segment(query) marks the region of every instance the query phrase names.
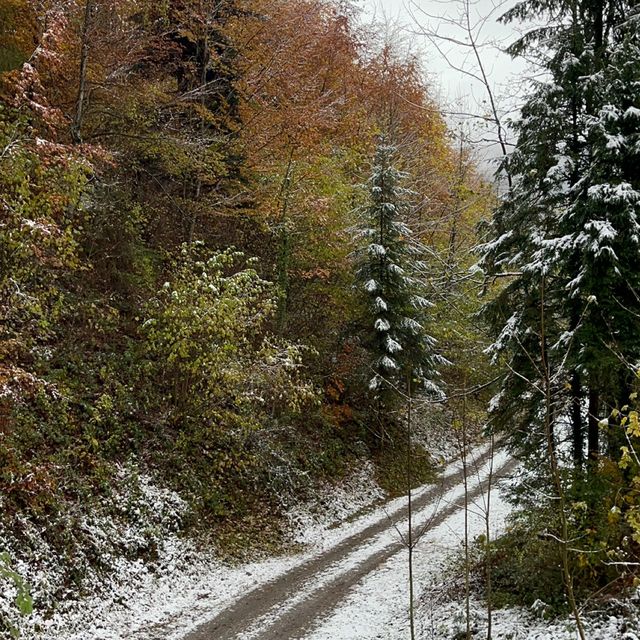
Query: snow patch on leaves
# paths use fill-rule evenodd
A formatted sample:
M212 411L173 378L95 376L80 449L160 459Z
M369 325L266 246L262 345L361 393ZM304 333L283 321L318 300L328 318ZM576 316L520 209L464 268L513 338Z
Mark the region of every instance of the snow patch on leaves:
M0 593L0 614L13 622L24 638L72 638L76 628L86 628L97 623L103 610L113 605L129 608L135 598L136 588L148 576L168 571L185 548L178 535L187 509L185 501L175 492L159 486L131 463L119 468L113 479L111 492L82 512L77 508L60 517L52 516L48 527L18 514L9 530L0 527L0 547L8 553L13 569L28 584L34 603L34 611L30 616L16 617L14 608L15 588L4 588ZM56 531L66 536L69 557L64 558L55 553L51 537ZM92 594L89 599L77 600L78 585L70 585L70 581L79 581L83 592Z
M316 543L322 539L327 529L347 519L357 513L369 507L382 501L385 497L385 492L376 481L373 464L369 461L364 461L355 472L337 484L329 483L321 483L309 500L290 509L286 515L290 525L291 537L294 542L307 544Z

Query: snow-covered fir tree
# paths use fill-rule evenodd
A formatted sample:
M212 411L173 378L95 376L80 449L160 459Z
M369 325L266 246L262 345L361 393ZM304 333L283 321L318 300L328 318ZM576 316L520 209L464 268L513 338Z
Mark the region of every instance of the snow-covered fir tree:
M515 274L484 311L497 335L492 350L510 360L504 385L493 406L496 419L536 456L543 435L539 428L543 396L538 392L543 356L554 376L554 425L569 418L575 465L582 466L585 440L594 459L600 452L598 420L627 401L633 374L628 365L640 362L640 270L636 269L640 255L640 150L638 137L640 126L640 83L638 7L631 2L531 0L518 4L506 19L543 20L548 26L525 36L512 50L532 49L547 71L547 79L535 82L517 127L520 140L508 164L515 186L493 219L490 239L484 247L482 263L488 275ZM615 455L615 436L609 435L610 453ZM541 320L544 313L545 331L542 339Z
M563 216L562 259L580 266L566 286L570 299L577 301L582 319L575 331L573 360L588 388L590 424L590 448L594 457L599 453L597 422L608 415L613 407L620 408L628 403L634 376L633 367L640 365L640 268L640 116L640 7L630 8L613 30L607 52L593 77L593 113L588 114L585 130L586 161L583 172L571 192L572 200ZM608 435L608 455L617 458L624 439L620 429L610 429Z
M427 312L431 305L425 296L425 249L414 235L407 223L412 193L401 185L407 176L394 166L395 148L383 140L377 147L374 164L368 184L368 204L363 208L361 224L356 233L360 247L354 252L357 286L363 297L366 310L362 323L364 344L371 356L369 387L382 412L390 410L400 396L398 389L405 391L408 381L413 391L435 397L442 395L437 383L437 367L445 360L435 352L435 341L426 330Z

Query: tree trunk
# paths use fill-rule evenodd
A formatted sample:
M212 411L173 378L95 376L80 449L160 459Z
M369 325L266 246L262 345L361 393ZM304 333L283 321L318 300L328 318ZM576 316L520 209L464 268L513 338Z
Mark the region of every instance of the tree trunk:
M580 469L584 461L584 442L583 423L581 409L581 386L579 373L574 370L571 380L571 422L572 436L574 465L576 469Z
M543 385L545 406L543 415L547 445L547 454L552 480L556 488L558 512L560 520L561 534L560 539L561 563L566 596L576 623L576 629L580 640L586 640L585 632L574 592L573 577L571 572L569 538L569 523L566 508L567 501L556 453L552 427L554 416L550 365L548 357L546 337L545 298L545 282L543 278L541 286L541 314L540 318L541 350L541 365L543 376Z
M595 389L589 389L588 404L588 458L591 463L594 463L598 460L600 452L599 443L599 392Z
M82 28L81 43L80 64L78 84L78 91L71 131L72 141L78 145L82 140L81 130L86 106L87 80L87 68L89 56L89 35L91 16L95 4L94 0L86 0L84 19Z
M466 404L466 396L463 396L463 406L461 419L462 435L462 452L461 452L463 472L464 500L464 543L465 565L465 598L466 640L471 640L470 599L470 558L469 535L469 498L468 477L467 454L467 427ZM464 385L466 389L467 384L465 379Z
M494 466L495 442L495 436L492 430L491 437L491 453L490 466L488 478L485 518L486 551L485 558L486 596L487 618L487 640L492 640L493 605L492 602L493 596L492 575L491 534L490 524L491 512L491 493L493 484Z
M407 448L406 471L407 482L408 516L408 556L409 590L409 608L410 636L411 640L415 640L414 590L413 563L413 548L414 544L412 527L413 523L412 502L412 451L411 447L412 427L412 419L411 374L407 375L407 394L408 398L407 413L407 440L406 444Z

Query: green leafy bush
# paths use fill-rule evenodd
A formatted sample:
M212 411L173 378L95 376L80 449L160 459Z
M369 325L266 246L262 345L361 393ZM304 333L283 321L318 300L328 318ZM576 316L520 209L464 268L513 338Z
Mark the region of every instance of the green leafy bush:
M24 616L30 615L33 610L33 599L30 593L29 588L21 575L14 570L11 565L11 561L8 553L2 552L0 555L0 584L4 587L7 583L14 593L14 603L18 614ZM16 627L1 610L0 612L0 633L7 632L14 638L19 638L19 633Z
M314 389L302 373L303 348L271 336L266 329L275 309L272 285L258 275L250 262L241 269L242 254L231 251L208 253L201 244L183 247L172 280L166 282L146 307L142 330L145 337L147 394L150 408L164 406L167 414L162 417L166 435L174 442L175 463L193 482L192 487L205 511L218 516L241 510L248 483L256 477L260 464L252 435L257 431L288 419L316 400Z

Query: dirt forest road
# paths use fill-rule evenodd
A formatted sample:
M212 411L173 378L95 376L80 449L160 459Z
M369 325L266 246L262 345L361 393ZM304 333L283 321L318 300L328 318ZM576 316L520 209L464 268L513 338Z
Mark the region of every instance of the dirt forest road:
M406 557L407 549L403 537L408 528L406 505L384 513L380 519L362 528L332 547L294 567L277 578L249 591L198 628L184 636L184 640L286 640L328 637L336 637L336 623L340 638L363 638L353 621L353 615L345 605L359 585L377 573L383 572L386 563ZM430 532L444 527L460 536L460 513L465 504L462 465L458 464L436 483L417 492L412 502L414 517L414 535L418 540L415 549L418 554L421 544L434 544L427 540ZM494 481L511 473L515 464L503 454L496 456L492 465L489 449L485 449L471 455L467 465L468 487L468 502L478 510L478 505L485 500L489 474L492 469ZM401 569L387 569L387 573L394 573L394 580L407 581ZM341 610L331 629L323 634L322 629ZM374 628L372 637L387 637L376 633ZM398 615L406 615L406 607ZM344 629L350 624L351 632ZM362 607L356 601L353 606Z

